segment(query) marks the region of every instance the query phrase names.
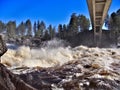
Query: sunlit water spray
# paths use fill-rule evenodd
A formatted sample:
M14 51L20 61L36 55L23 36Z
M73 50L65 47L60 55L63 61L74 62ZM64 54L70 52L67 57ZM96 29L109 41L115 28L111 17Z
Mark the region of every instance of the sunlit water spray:
M8 49L7 53L4 54L1 59L2 59L2 63L10 67L49 67L60 66L70 61L79 60L80 60L81 63L79 64L84 65L91 65L95 68L104 68L106 70L111 70L111 67L115 67L110 65L114 64L112 65L118 65L116 64L120 63L120 49L113 48L106 48L108 49L102 48L103 49L97 48L89 48L84 46L80 46L73 48L72 48L69 46L65 47L64 41L56 39L49 41L43 44L43 46L41 48L33 49L28 48L30 47L22 46L16 49ZM119 71L120 71L120 69L115 69Z
M27 67L37 67L35 66L44 67L52 67L56 65L61 65L71 60L73 60L72 53L72 51L70 47L65 47L64 41L56 39L54 39L54 40L46 42L46 44L45 42L41 48L34 49L30 49L30 47L22 46L15 50L11 49L8 49L7 53L3 56L2 57L2 63L3 63L9 66L20 67L26 66Z

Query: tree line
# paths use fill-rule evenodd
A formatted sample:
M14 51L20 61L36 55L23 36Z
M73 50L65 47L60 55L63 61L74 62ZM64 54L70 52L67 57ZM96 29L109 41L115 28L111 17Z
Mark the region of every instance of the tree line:
M105 22L105 26L109 29L107 30L110 30L110 38L113 38L115 41L117 45L118 41L120 44L120 39L119 41L120 37L120 9L116 10L118 11L112 13L111 15L107 15Z
M90 24L90 22L88 18L85 17L87 16L81 15L76 15L76 13L73 13L71 16L69 23L67 25L65 24L59 24L57 28L51 24L47 27L46 26L45 22L43 21L39 21L39 20L34 22L32 26L32 23L30 19L26 20L26 22L24 22L22 21L17 27L16 22L17 21L10 21L7 23L3 23L5 22L0 21L0 33L5 33L7 40L11 40L11 39L15 40L16 39L28 37L27 38L31 37L38 38L39 38L43 40L49 40L54 38L55 37L63 39L66 39L68 37L73 36L79 33L79 32L83 32L89 30Z
M82 35L79 33L88 31L90 26L90 20L85 16L81 14L72 13L72 14L68 23L69 24L60 24L56 27L51 24L47 26L46 25L44 21L39 21L31 22L31 20L29 19L24 22L23 21L17 25L16 26L16 21L10 21L6 23L0 21L0 33L4 33L5 35L6 41L16 40L20 41L19 40L23 41L30 38L35 39L37 38L37 41L35 42L41 41L39 42L43 41L50 40L56 37L62 39L70 41L72 37L74 38L78 35ZM109 32L110 32L110 39L116 42L116 45L120 40L120 9L116 10L118 11L112 13L111 15L107 15L105 22L105 26L107 27Z

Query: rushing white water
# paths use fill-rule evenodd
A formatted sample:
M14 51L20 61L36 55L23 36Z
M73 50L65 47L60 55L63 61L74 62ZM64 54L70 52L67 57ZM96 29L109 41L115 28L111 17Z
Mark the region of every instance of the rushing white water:
M46 82L46 86L47 85L47 81L49 82L51 81L50 85L51 83L52 90L64 90L63 87L65 84L68 88L70 83L70 89L72 85L78 85L72 87L78 87L79 89L87 87L92 87L90 88L97 87L94 89L89 89L91 90L95 90L99 88L101 88L98 90L109 88L113 88L110 90L119 90L120 86L119 87L120 75L120 48L89 48L85 46L79 46L74 48L68 47L70 46L65 47L64 41L55 39L54 40L44 43L42 47L40 48L34 49L30 49L30 48L25 46L17 47L13 44L12 46L8 44L9 48L7 52L1 57L2 61L2 63L6 65L13 73L20 75L24 75L25 80L30 83L31 82L36 84L36 80L35 78L37 77L38 81L42 82ZM42 67L54 67L52 68L40 68ZM41 85L41 83L37 83L37 85ZM95 83L94 87L91 85ZM52 83L56 81L57 83ZM26 76L27 79L25 79Z
M64 47L63 41L61 40L57 41L56 39L52 41L49 41L42 46L44 47L35 49L30 49L29 47L23 46L22 46L15 50L16 49L8 49L7 53L5 53L2 57L2 63L8 65L8 66L21 67L25 66L30 67L37 67L35 66L44 67L51 67L57 65L61 65L71 60L73 60L72 53L72 49L71 51L70 47Z
M64 47L64 45L62 41L58 42L58 40L54 40L52 41L46 42L49 44L47 44L41 48L35 49L30 49L29 47L23 46L22 46L15 50L16 49L8 49L7 53L4 54L1 59L2 59L2 63L8 65L6 66L15 67L51 67L59 65L63 65L63 64L73 60L80 60L82 65L83 64L85 65L89 64L96 68L102 68L111 70L111 64L115 63L114 64L114 65L120 63L120 49L112 48L103 49L97 48L90 48L83 46L79 46L74 48L68 47Z

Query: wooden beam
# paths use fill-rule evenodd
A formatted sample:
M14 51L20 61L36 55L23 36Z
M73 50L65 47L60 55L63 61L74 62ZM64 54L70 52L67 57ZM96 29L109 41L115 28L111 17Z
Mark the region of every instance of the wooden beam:
M102 18L101 14L100 16L96 16L96 18Z
M106 19L107 13L111 4L112 0L106 0L106 1L103 12L102 19L102 26L104 22L105 17Z
M96 13L95 12L95 0L92 0L92 4L93 8L92 12L93 14L93 20L94 26L93 24L94 28L93 26L94 33L96 33L96 30L95 25L96 27L95 17Z
M92 18L93 15L93 11L92 13L93 10L93 7L91 7L92 3L92 0L86 0L87 2L88 7L90 16L91 22L93 27L94 23L93 20L93 16Z
M96 4L105 4L106 1L95 1Z

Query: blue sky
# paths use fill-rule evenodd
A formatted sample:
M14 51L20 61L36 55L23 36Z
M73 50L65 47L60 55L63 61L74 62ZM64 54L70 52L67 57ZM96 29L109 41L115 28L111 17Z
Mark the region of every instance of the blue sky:
M14 20L18 23L20 23L22 21L27 21L25 20L29 19L33 22L34 21L41 20L45 21L46 25L51 24L55 26L57 26L59 24L68 24L70 17L72 13L83 14L88 17L89 17L89 14L87 5L86 0L0 0L0 20L2 20L4 22L8 22L10 20ZM118 10L120 7L120 0L112 0L112 2L109 13L113 13L111 12Z

